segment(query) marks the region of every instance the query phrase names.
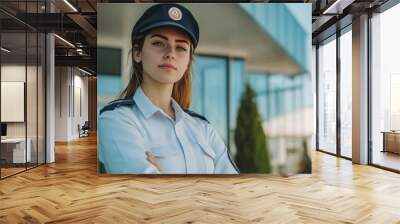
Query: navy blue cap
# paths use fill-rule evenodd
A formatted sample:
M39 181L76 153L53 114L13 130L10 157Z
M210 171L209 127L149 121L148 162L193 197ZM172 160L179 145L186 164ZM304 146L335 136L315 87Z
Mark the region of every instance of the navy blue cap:
M152 6L146 10L136 23L132 31L132 37L137 35L142 34L152 29L160 27L168 26L175 27L180 29L190 36L195 49L197 45L199 40L199 29L198 24L194 17L190 11L184 7L178 4L168 3L163 4L159 4Z

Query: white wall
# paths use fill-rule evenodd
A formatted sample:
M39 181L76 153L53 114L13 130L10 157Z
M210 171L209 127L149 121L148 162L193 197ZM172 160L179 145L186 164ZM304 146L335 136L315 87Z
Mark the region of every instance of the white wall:
M44 126L45 125L44 108L45 93L44 86L44 74L41 66L36 67L31 65L25 66L25 64L3 64L1 67L1 82L24 82L26 86L26 99L22 101L23 106L15 110L21 110L18 112L24 114L26 111L26 120L21 122L7 122L7 138L24 138L25 134L29 140L31 151L32 161L35 162L37 157L40 163L44 163L44 159L45 141L44 137L45 133ZM4 112L12 113L13 108L4 106L0 109ZM3 88L2 93L2 98L9 98ZM24 90L20 89L20 94L24 94ZM12 94L9 91L8 94ZM50 158L48 161L51 162Z
M83 125L88 119L88 78L81 72L78 69L70 67L56 67L56 76L55 107L55 120L56 126L55 137L55 141L68 141L79 138L78 128L78 124Z
M79 137L78 128L78 123L81 127L83 125L85 121L88 121L88 77L86 76L82 76L83 72L82 74L79 70L74 69L74 84L73 82L74 89L73 87L74 91L73 94L75 95L70 98L74 100L73 104L71 101L71 106L74 105L74 107L70 109L72 110L71 119L71 127L70 136L74 139Z
M25 95L24 97L25 89L25 82L7 82L1 81L1 108L3 108L1 111L1 122L24 122L24 105Z
M27 71L29 75L36 74L36 67L30 66L25 67L25 65L11 64L6 65L1 65L1 81L9 81L26 82L25 77ZM7 122L7 137L25 137L25 130L26 122ZM32 108L28 109L27 119L29 123L28 126L28 137L30 137L29 134L36 130L36 125L31 123L33 120L36 124L36 113L32 113ZM27 98L28 96L27 102L29 106L36 108L37 105L29 105L32 102L36 102L36 88L32 89L33 88L27 88ZM36 85L36 81L29 80L29 85ZM6 110L9 108L1 108L1 110Z
M67 132L68 125L67 127L68 107L68 99L69 101L68 92L69 80L68 71L68 67L56 67L55 70L55 127L55 141L65 141L69 138L67 136L68 130Z
M12 65L2 65L1 68L1 81L12 81L25 82L26 69L25 64L23 65L14 64ZM24 137L25 135L25 123L23 122L8 122L7 132L7 136L10 137ZM28 72L32 69L32 68L33 67L27 66ZM7 108L1 108L1 110L7 110ZM3 95L2 98L4 97Z

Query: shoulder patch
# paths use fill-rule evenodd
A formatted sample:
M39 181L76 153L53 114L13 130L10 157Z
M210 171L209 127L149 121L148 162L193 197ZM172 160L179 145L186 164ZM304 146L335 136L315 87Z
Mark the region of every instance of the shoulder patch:
M100 114L101 114L106 111L110 111L113 110L118 107L123 106L131 106L135 104L135 101L132 99L120 99L112 101L105 106L100 110Z
M187 109L183 109L186 113L193 117L196 117L201 119L202 120L207 121L205 122L210 123L205 117L197 113Z

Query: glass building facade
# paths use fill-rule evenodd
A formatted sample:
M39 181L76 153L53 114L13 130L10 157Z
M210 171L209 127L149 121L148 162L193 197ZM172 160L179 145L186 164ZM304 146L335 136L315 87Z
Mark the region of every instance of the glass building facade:
M276 3L262 4L256 4L240 3L240 5L259 25L265 32L269 34L274 41L282 48L285 49L286 53L304 70L309 70L309 66L310 58L305 56L310 49L309 42L309 37L311 30L305 29L300 25L298 20L289 8L287 4ZM303 10L297 12L311 16L311 5L298 5L298 8ZM305 21L309 21L312 19L307 17Z
M255 90L260 113L263 120L268 120L300 110L306 107L312 107L313 105L311 82L311 76L306 73L301 75L291 76L282 74L260 73L249 73L249 81L253 89Z
M245 61L241 59L222 57L200 55L195 58L193 85L193 97L190 109L204 115L217 130L227 145L230 149L232 155L236 155L236 148L234 142L234 133L236 126L236 121L242 95L247 81L254 91L256 96L255 101L264 126L268 127L269 121L280 120L286 123L286 127L279 127L279 131L274 131L273 137L266 131L268 141L271 155L276 164L282 164L287 162L287 148L299 148L302 144L302 140L310 140L311 134L305 133L304 129L308 124L304 123L301 112L307 108L312 110L313 104L311 83L311 76L307 73L302 75L290 76L280 74L260 73L250 73L245 70ZM287 132L294 129L300 130L300 134L289 136ZM279 147L280 142L286 142L286 144ZM298 116L292 116L298 112Z
M232 153L235 154L234 139L234 130L236 126L236 119L243 90L246 83L244 61L241 59L234 59L226 57L200 56L196 56L194 66L193 89L193 94L192 103L190 109L204 115L213 125L227 145L232 147Z

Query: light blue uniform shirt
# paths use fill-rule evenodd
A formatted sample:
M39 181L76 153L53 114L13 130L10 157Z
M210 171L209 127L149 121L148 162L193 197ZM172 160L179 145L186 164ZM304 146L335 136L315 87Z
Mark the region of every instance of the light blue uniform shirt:
M154 156L160 165L162 174L236 174L237 172L230 160L228 156L227 149L223 141L214 128L206 121L188 114L182 109L176 101L172 99L172 105L175 112L175 121L164 112L150 101L139 86L133 97L135 104L130 106L121 106L111 110L104 111L99 117L98 125L99 143L99 159L103 164L107 173L118 174L146 174L159 173L155 166L148 162L145 151L149 151Z

